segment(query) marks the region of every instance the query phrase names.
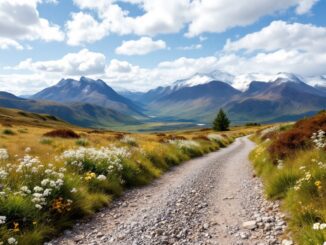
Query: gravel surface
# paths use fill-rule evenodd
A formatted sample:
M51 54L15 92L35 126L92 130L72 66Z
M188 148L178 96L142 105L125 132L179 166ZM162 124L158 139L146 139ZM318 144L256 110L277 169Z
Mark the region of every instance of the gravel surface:
M284 231L286 227L284 216L279 211L279 204L275 202L269 202L264 199L262 192L262 186L258 178L254 177L248 158L249 153L255 145L246 138L240 138L227 148L187 162L169 172L149 186L129 191L118 200L114 201L109 208L104 209L91 218L81 221L70 231L66 231L63 236L50 242L51 245L64 244L70 245L77 244L93 245L98 244L154 245L159 244L219 244L223 245L242 244L280 244L289 245L293 244L291 240L285 240Z

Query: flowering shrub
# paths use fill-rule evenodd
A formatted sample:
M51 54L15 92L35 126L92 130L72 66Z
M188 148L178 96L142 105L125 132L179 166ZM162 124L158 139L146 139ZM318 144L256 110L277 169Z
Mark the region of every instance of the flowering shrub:
M96 177L96 174L104 176L115 175L113 174L119 175L123 169L122 161L130 156L130 154L126 148L120 147L103 147L98 149L94 148L87 148L81 147L74 150L68 150L64 152L60 157L65 160L66 165L72 167L76 169L80 172L95 172L93 173L89 173L85 178L85 180L91 180L90 175L95 175L94 178ZM100 179L104 179L101 176Z
M178 148L184 150L191 150L195 148L199 148L200 147L199 143L196 142L192 140L169 140L169 143L174 145Z
M69 203L69 208L74 202L69 198L74 193L64 193L66 174L66 169L52 164L45 164L41 162L39 158L27 154L13 163L2 163L0 169L0 237L1 237L2 226L9 227L9 235L20 235L26 227L33 227L33 223L35 219L40 219L44 213L55 211L53 208L53 204L56 199L61 198L65 204ZM20 241L13 237L6 236L6 243L11 244L16 244ZM4 159L8 159L8 153L4 148L1 152ZM23 152L31 152L28 148ZM66 207L65 211L70 211ZM0 244L4 242L0 239ZM14 212L11 208L15 208Z
M67 171L63 168L57 169L53 164L43 165L37 157L33 157L29 155L25 155L22 159L19 160L18 164L7 164L5 168L0 169L0 184L2 184L2 191L0 196L5 202L5 198L12 193L15 195L21 196L29 199L34 204L36 208L40 210L48 205L55 195L59 192L61 188L64 184L64 172ZM6 180L9 175L14 176L19 176L21 181L25 185L18 187L12 185L9 180L7 182Z
M317 133L313 133L312 137L310 138L312 139L314 143L316 148L321 149L322 149L326 148L326 136L324 131L323 130L319 130Z

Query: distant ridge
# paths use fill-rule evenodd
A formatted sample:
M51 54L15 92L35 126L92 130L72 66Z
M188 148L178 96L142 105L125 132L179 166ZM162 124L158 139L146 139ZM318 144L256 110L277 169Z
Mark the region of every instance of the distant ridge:
M128 99L120 95L116 92L102 80L95 80L85 77L81 77L80 80L68 79L62 79L60 82L53 86L46 88L43 90L30 97L32 99L53 101L62 103L63 102L87 103L104 107L123 113L133 116L140 117L145 117L145 115L141 112L141 108Z
M85 127L93 127L100 128L98 127L109 128L112 126L133 124L137 124L140 122L132 117L110 109L87 103L62 103L47 101L40 101L36 100L19 98L12 94L4 92L0 92L0 107L11 108L16 109L23 110L27 112L31 112L45 114L49 114L58 118L62 120L78 126Z

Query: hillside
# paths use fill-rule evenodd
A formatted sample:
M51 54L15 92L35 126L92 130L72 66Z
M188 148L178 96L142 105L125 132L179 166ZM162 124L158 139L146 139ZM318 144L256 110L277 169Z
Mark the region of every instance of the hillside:
M4 108L0 107L0 124L4 126L21 125L29 126L46 127L54 128L59 127L72 127L72 125L60 120L54 116L46 114L40 114L28 112L23 111L19 110Z
M58 118L75 125L83 127L101 127L108 128L112 126L133 124L137 124L139 122L137 120L127 115L117 112L113 110L95 105L84 103L78 103L64 104L56 102L46 101L40 101L28 99L24 99L20 98L8 93L0 92L0 106L3 107L17 109L35 113L48 114L52 115Z

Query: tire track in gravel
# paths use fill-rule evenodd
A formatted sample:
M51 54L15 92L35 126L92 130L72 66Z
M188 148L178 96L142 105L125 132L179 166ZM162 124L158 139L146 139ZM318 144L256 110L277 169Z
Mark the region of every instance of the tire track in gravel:
M241 224L254 216L263 216L262 211L268 205L276 205L265 202L261 192L261 185L258 180L253 178L252 170L248 160L248 155L255 145L246 138L240 138L228 147L200 158L191 160L175 168L151 184L145 187L128 191L124 196L112 203L110 207L103 210L91 218L84 220L76 225L72 231L66 231L64 235L50 243L54 245L61 244L83 244L87 245L104 244L140 245L171 244L221 244L225 245L238 244L278 244L277 237L280 233L269 236L268 232L264 230L264 223L259 230L259 221L255 230L242 230ZM282 221L278 213L278 207L274 207L272 215L275 221Z

